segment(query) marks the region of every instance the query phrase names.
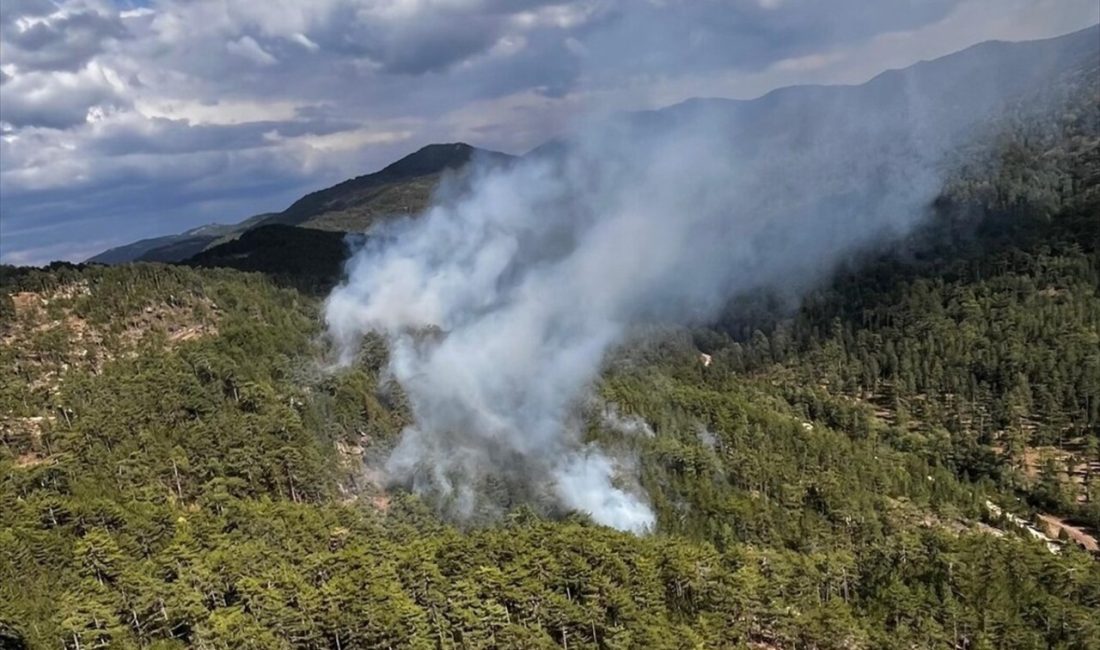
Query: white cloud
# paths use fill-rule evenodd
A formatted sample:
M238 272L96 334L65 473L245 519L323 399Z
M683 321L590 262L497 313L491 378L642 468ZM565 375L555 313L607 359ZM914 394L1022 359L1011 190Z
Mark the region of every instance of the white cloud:
M801 72L818 70L832 63L842 60L843 56L837 53L819 53L810 55L785 59L777 62L770 67L769 70L780 72Z
M318 152L354 151L373 144L390 143L406 140L412 136L412 131L378 131L367 128L321 135L308 134L299 136L285 137L277 132L271 132L266 136L269 141L303 146Z
M14 8L0 12L0 37L5 41L0 56L5 63L12 64L22 71L45 70L78 70L117 41L129 37L118 13L111 5L93 0L67 2L56 5L52 3L31 3L21 8L17 1Z
M86 259L110 247L114 240L106 239L56 242L48 245L9 251L3 244L3 238L0 236L0 254L3 258L5 264L20 265L37 265L48 261L61 259L66 260L81 260Z
M85 122L90 111L98 107L111 106L122 106L128 103L126 86L115 71L94 61L78 71L72 72L66 70L17 73L4 85L4 91L0 95L0 119L16 128L41 126L61 129L75 126Z
M235 125L266 121L287 121L295 119L298 112L311 104L290 101L232 100L232 99L204 102L194 100L163 98L138 99L135 103L135 110L144 117L183 120L193 125Z
M278 61L275 57L265 50L250 36L246 35L235 41L229 41L226 45L226 49L229 53L244 57L259 65L275 65Z
M320 46L302 33L296 33L291 36L291 39L298 43L310 51L316 51L320 49Z

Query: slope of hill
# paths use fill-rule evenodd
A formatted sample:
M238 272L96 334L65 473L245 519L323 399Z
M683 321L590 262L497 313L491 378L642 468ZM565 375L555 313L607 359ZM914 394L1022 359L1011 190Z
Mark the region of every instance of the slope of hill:
M185 260L184 264L196 267L221 267L266 274L285 284L289 284L305 291L317 293L329 290L340 275L343 263L349 253L345 233L278 224L264 224L248 230L235 239L215 245Z
M197 253L232 230L231 226L216 224L209 224L178 234L146 239L107 250L86 260L89 263L116 264L134 261L154 261L171 262L183 260Z
M834 147L841 150L893 136L902 145L925 150L964 146L970 141L989 141L1002 121L1020 113L1049 113L1053 106L1063 102L1083 75L1095 74L1100 61L1100 25L1051 39L1016 43L986 42L947 56L879 74L868 82L854 86L797 86L780 88L754 100L692 99L673 106L629 116L637 129L666 129L675 123L706 116L732 145L747 155L765 155L770 148Z
M234 225L211 224L180 234L148 239L108 250L86 260L92 263L116 264L134 261L181 262L215 245L227 242L254 228L273 224L294 225L323 230L357 232L365 231L377 218L388 215L417 213L426 208L433 192L444 175L449 172L459 172L472 161L477 160L492 164L502 164L513 158L507 154L479 149L463 143L428 145L377 172L357 177L305 196L282 212L257 215Z
M282 212L261 221L259 225L276 224L299 225L321 229L351 232L365 230L379 216L390 214L408 214L420 212L427 207L432 192L445 172L460 170L475 159L492 164L504 163L513 158L507 154L477 149L464 143L429 145L377 172L348 180L329 188L307 195Z

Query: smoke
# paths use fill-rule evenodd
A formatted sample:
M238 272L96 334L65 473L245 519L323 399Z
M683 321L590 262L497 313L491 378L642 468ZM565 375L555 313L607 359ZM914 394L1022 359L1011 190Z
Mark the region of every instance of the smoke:
M610 403L604 406L601 415L601 424L608 429L632 437L639 437L652 438L656 435L649 423L639 416L631 414L622 414L616 404Z
M605 354L639 324L694 324L714 318L733 295L762 288L794 296L819 282L850 252L906 232L919 222L941 186L940 162L949 134L940 128L950 115L926 120L903 83L897 92L810 88L753 102L697 102L671 110L591 124L566 141L505 166L484 164L475 169L468 188L444 190L425 215L380 224L347 264L347 280L329 296L325 313L329 332L345 362L354 358L361 337L368 332L383 332L390 344L389 370L407 393L415 416L384 467L389 478L432 496L454 516L468 516L477 510L488 478L497 477L518 488L519 498L554 503L590 514L596 522L639 533L653 528L655 517L627 464L583 440L578 408L600 371ZM968 115L966 102L955 102L955 115Z

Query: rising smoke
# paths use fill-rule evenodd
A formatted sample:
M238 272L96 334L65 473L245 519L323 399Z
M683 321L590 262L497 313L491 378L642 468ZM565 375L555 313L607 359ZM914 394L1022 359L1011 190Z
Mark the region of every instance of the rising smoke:
M348 278L326 301L326 323L344 361L351 361L365 332L383 332L390 344L389 370L407 393L415 416L384 467L388 478L432 497L459 517L475 511L486 476L524 486L524 499L548 501L589 513L599 523L639 533L652 528L655 516L631 476L629 462L583 442L579 407L600 371L605 354L639 324L689 324L711 320L737 293L765 289L795 295L821 281L845 256L876 241L905 233L921 220L941 185L939 166L947 133L932 130L909 98L898 97L869 109L866 98L844 89L812 89L813 97L774 97L764 104L702 102L659 113L593 124L542 155L530 155L508 165L480 165L463 191L445 191L425 214L379 225L347 264Z

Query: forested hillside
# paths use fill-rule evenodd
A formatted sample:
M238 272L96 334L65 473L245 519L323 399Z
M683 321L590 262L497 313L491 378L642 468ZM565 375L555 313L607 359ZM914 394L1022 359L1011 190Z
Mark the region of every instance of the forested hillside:
M658 533L641 538L591 525L580 515L549 519L522 505L491 526L462 529L440 521L411 495L382 492L361 469L362 459L385 447L407 419L398 389L377 378L381 350L367 349L358 367L332 375L322 372L313 300L256 275L146 265L6 273L4 419L0 575L5 641L11 647L733 647L750 643L760 647L1091 647L1100 636L1094 613L1100 601L1100 563L1071 545L1056 554L985 513L984 498L1008 498L996 485L960 479L951 463L926 448L904 448L899 432L864 409L832 402L814 412L795 396L801 384L751 376L723 350L704 369L687 334L657 331L613 361L599 392L626 417L644 417L654 435L630 431L593 412L591 435L636 448L644 483L661 514Z
M262 231L198 265L244 266L246 270L145 264L0 270L0 647L27 648L1059 648L1100 648L1100 563L1092 549L1100 522L1100 120L1095 83L1080 84L1055 121L1009 127L988 156L972 160L953 175L926 226L901 242L856 255L830 282L796 305L783 296L743 296L713 328L644 330L611 358L586 410L588 436L633 461L659 518L652 535L636 536L595 525L586 516L522 498L490 478L481 487L499 509L462 522L444 521L417 496L381 483L374 469L411 417L403 392L381 372L387 350L371 338L352 367L334 371L317 315L329 268L299 283L283 260L289 229ZM333 251L337 240L319 236L318 245Z
M1039 126L1028 121L1009 128L991 160L970 164L945 188L933 220L907 240L886 251L859 256L826 288L807 299L794 318L779 317L760 300L747 303L757 322L738 317L747 311L735 307L726 328L739 342L728 348L734 366L752 374L800 386L787 396L814 416L830 409L829 402L865 406L894 427L895 445L948 461L958 476L995 481L1005 489L1022 491L1033 507L1060 513L1089 528L1100 529L1100 296L1100 92L1093 72L1057 119Z

